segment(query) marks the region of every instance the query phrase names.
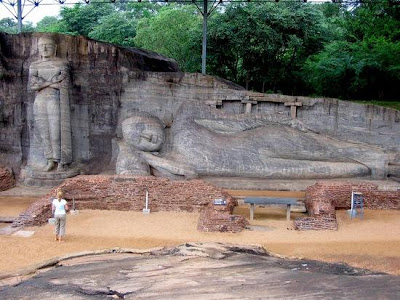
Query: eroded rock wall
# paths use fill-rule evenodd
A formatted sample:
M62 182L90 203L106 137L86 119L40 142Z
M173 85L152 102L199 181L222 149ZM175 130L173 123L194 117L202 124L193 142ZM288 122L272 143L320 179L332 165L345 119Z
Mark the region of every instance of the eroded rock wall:
M58 45L57 57L65 59L70 63L72 87L70 91L73 156L73 161L80 164L80 169L83 174L96 174L103 171L114 172L119 150L118 142L122 137L121 123L137 112L144 112L159 118L166 124L166 138L160 153L167 153L173 148L170 129L174 121L179 108L184 102L193 103L202 103L232 115L261 114L266 118L271 117L278 123L286 124L288 119L295 118L303 123L305 127L315 132L333 137L347 142L352 141L378 147L390 153L388 174L400 178L400 111L368 105L364 105L333 99L298 97L255 93L222 79L206 75L182 73L174 61L158 54L141 50L118 47L77 36L52 35ZM32 112L34 94L28 90L28 71L30 64L38 58L37 45L40 34L26 34L16 35L0 34L0 162L12 168L18 178L21 166L26 164L30 157L41 155L40 144L32 138L35 127Z
M73 161L81 163L84 172L95 173L105 169L111 159L112 147L112 139L115 135L120 98L128 71L180 72L176 62L153 52L136 49L129 49L95 41L79 36L74 36L51 34L57 45L57 57L68 60L72 85L70 92L73 156ZM16 35L8 35L0 32L0 61L2 66L0 78L0 162L10 167L19 175L21 165L25 165L29 157L42 155L37 142L33 141L33 134L35 127L33 120L33 111L34 93L28 89L28 72L30 64L38 58L38 40L44 34L32 33L27 33Z
M296 110L296 119L304 123L306 127L316 132L329 135L347 141L355 141L384 147L386 149L399 153L400 137L400 111L388 108L361 104L329 98L316 98L269 94L262 94L244 90L243 88L219 78L199 74L173 73L131 72L127 80L124 91L121 96L121 107L120 118L124 119L133 111L137 110L149 112L163 120L166 124L170 124L173 120L177 110L183 102L202 102L231 114L246 114L246 106L250 107L248 112L252 114L259 114L270 115L279 122L286 123L287 119L291 117L291 103L301 103Z

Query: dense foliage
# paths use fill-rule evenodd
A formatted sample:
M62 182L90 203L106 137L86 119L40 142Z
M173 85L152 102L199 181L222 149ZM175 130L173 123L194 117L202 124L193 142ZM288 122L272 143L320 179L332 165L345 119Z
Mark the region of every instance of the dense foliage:
M326 34L321 11L316 9L314 5L303 5L299 3L288 5L276 5L272 3L260 4L234 4L227 6L225 11L214 15L210 23L209 37L210 69L220 76L240 83L251 89L265 91L269 90L274 91L280 90L286 94L298 94L304 90L304 80L302 79L301 68L307 57L322 49Z
M190 72L194 72L198 71L201 64L201 25L202 20L197 10L192 6L185 5L180 7L175 5L169 5L161 8L157 14L143 18L138 22L137 29L137 34L134 40L136 46L155 51L165 55L174 59L179 63L182 69Z
M18 25L16 20L12 18L2 18L4 19L0 19L0 32L5 32L13 34L18 32ZM22 28L24 32L29 32L34 31L35 28L34 27L31 22L25 22L27 23L23 24Z
M258 91L302 95L317 95L350 99L399 100L397 88L400 84L400 2L391 0L361 1L352 4L332 3L317 4L300 2L258 3L249 2L221 4L208 20L207 74L217 75ZM140 47L155 51L175 59L184 71L197 72L201 69L202 16L194 5L167 4L163 2L133 2L109 3L99 0L88 5L77 4L73 7L62 7L59 17L45 17L34 28L31 23L25 26L24 31L55 32L80 35L125 46ZM0 31L16 33L16 23L10 18L0 20Z
M315 92L321 95L344 98L373 99L392 99L399 98L398 86L400 82L400 4L393 5L392 1L380 2L378 3L366 3L358 5L351 10L337 11L340 15L341 27L343 31L342 37L331 41L325 45L323 50L309 57L304 65L303 69L309 84Z

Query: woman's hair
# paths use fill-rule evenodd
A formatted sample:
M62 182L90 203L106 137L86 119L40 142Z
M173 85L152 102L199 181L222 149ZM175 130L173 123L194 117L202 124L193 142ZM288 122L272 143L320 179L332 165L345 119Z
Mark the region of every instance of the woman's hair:
M57 199L58 197L62 198L64 194L62 190L58 190L57 193Z

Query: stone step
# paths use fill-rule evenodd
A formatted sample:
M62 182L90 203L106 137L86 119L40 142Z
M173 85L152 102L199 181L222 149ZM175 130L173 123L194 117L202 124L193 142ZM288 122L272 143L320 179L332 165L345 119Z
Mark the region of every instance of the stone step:
M11 223L13 222L15 218L13 217L6 217L0 216L0 223Z
M225 189L225 191L229 193L231 195L236 198L255 197L274 197L293 198L304 199L305 197L305 192L303 191L287 191L265 190L241 190L229 189Z
M67 171L59 172L45 172L47 171L34 170L27 168L21 171L24 185L41 187L54 187L61 184L64 179L70 178L76 176L80 174L80 169L68 169Z
M62 180L68 178L73 177L79 174L80 172L81 171L77 170L72 169L64 172L53 172L37 171L35 170L31 172L31 177L35 179L52 180Z
M64 180L64 179L53 180L49 179L45 179L29 178L25 178L24 183L25 185L39 187L49 187L49 188L57 186L61 184Z

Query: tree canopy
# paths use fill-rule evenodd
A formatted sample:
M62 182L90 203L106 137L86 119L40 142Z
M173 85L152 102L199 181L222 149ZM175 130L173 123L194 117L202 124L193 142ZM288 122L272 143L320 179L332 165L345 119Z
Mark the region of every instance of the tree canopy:
M4 19L0 19L0 32L4 32L12 34L14 34L18 32L18 24L16 20L12 18L2 18ZM25 22L27 23L23 24L22 28L24 32L29 32L34 31L34 27L32 23L30 22Z
M399 97L399 93L396 87L400 82L400 5L394 5L389 1L376 3L361 3L350 10L344 10L341 23L344 33L342 39L334 39L324 45L324 49L308 58L303 68L304 74L310 86L317 94L347 99L351 98L362 99L394 99Z
M400 2L391 0L361 1L341 2L321 4L298 2L260 3L247 2L237 3L222 3L211 15L208 22L207 73L220 76L245 86L250 89L263 92L281 92L285 94L330 96L346 99L399 99L396 87L400 84ZM114 3L95 0L88 5L77 4L72 7L62 7L59 17L45 17L34 27L30 24L25 24L24 31L55 32L87 36L91 38L124 46L139 47L155 51L175 59L183 71L198 72L201 67L202 15L193 4L169 4L151 1ZM12 18L0 19L0 31L16 33L16 23Z
M277 5L272 3L254 4L233 4L228 5L225 11L215 15L210 23L209 39L210 67L218 75L245 85L249 88L264 91L268 90L275 91L280 90L288 94L295 94L300 92L302 83L300 73L301 67L307 57L321 49L325 40L325 31L322 12L313 6L296 3Z
M142 18L138 23L137 28L137 34L134 40L137 46L158 52L176 60L185 71L194 72L199 70L201 65L201 17L194 6L186 6L180 7L176 5L169 5L161 8L157 14L147 17Z

